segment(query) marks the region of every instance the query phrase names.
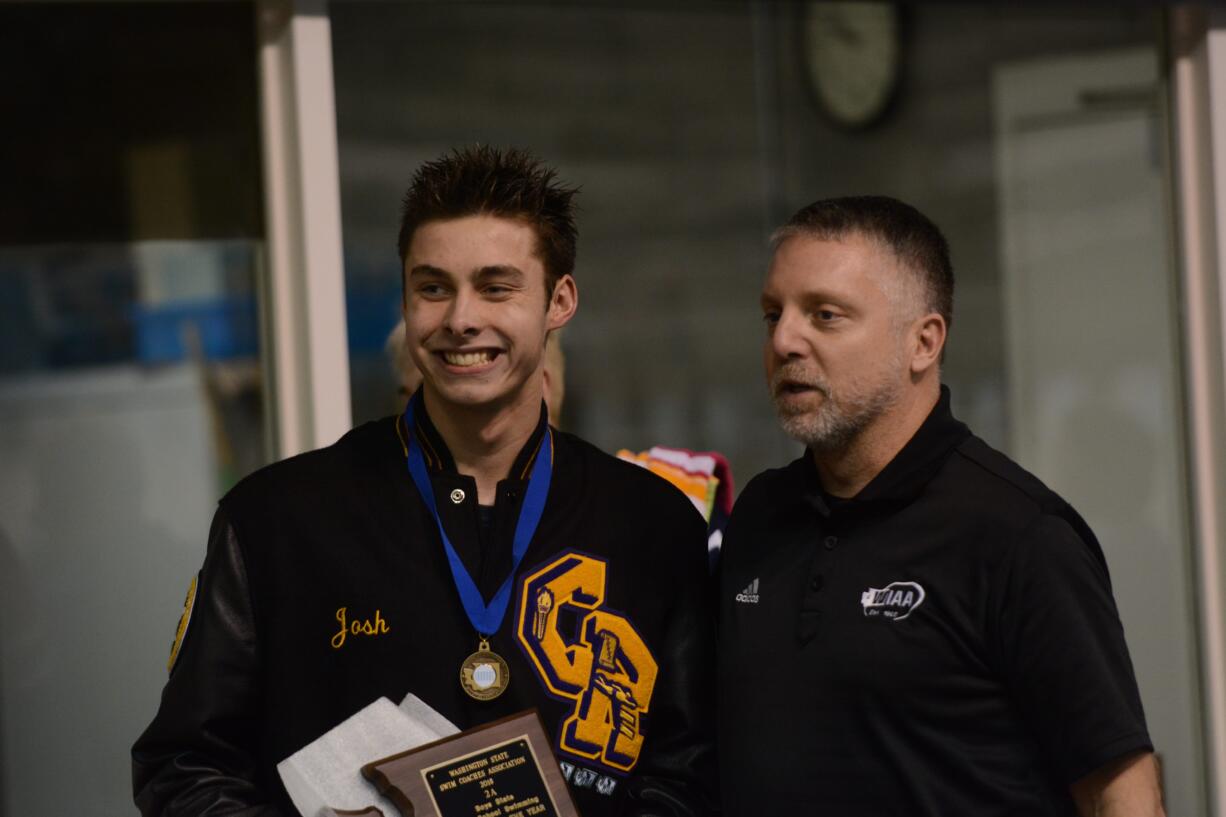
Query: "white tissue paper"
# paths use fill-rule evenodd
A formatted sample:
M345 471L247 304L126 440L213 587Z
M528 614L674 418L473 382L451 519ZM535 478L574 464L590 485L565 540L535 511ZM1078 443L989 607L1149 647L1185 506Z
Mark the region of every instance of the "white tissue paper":
M400 813L391 802L380 796L375 787L360 774L362 765L459 733L457 727L414 695L408 694L398 707L385 698L380 698L278 764L277 769L288 793L295 806L304 817L318 817L325 808L356 811L375 806L387 817L396 817Z

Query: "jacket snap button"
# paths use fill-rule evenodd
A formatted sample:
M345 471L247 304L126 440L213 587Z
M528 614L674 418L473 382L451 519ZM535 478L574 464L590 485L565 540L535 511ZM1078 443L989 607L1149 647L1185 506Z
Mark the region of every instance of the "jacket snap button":
M450 494L451 501L455 504L460 504L465 500L466 494L462 489L456 488Z
M837 545L838 541L837 537L833 536L827 536L824 540L824 547L828 550L833 550Z

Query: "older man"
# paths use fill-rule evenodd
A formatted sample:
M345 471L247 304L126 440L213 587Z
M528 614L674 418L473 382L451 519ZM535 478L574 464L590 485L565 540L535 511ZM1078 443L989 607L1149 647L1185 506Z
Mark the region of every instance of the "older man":
M949 391L940 385L940 363L952 315L953 277L946 242L934 225L914 208L884 196L821 200L799 211L777 234L762 296L766 375L783 430L808 447L801 459L753 479L736 505L727 535L720 587L720 748L725 809L731 814L920 815L1160 815L1162 810L1152 749L1102 550L1076 511L1031 475L979 439L951 415Z

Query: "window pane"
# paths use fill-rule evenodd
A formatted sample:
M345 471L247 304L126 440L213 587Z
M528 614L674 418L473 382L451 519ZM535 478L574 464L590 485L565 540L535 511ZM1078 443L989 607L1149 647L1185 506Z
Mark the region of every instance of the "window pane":
M210 517L220 492L265 459L255 282L263 245L252 7L241 3L109 4L17 4L0 5L0 69L6 77L6 127L0 130L0 406L0 793L3 814L116 814L133 812L129 749L156 710L185 590L201 564Z

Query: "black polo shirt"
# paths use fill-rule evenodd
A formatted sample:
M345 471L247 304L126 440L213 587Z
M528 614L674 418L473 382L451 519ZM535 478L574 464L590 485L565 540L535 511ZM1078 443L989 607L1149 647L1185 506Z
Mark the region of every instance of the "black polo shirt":
M1072 815L1067 785L1110 761L1151 746L1103 555L1091 531L1067 503L952 417L947 388L912 440L856 498L838 501L824 494L811 456L757 476L738 499L724 542L720 582L720 750L725 811L732 815L893 815Z

